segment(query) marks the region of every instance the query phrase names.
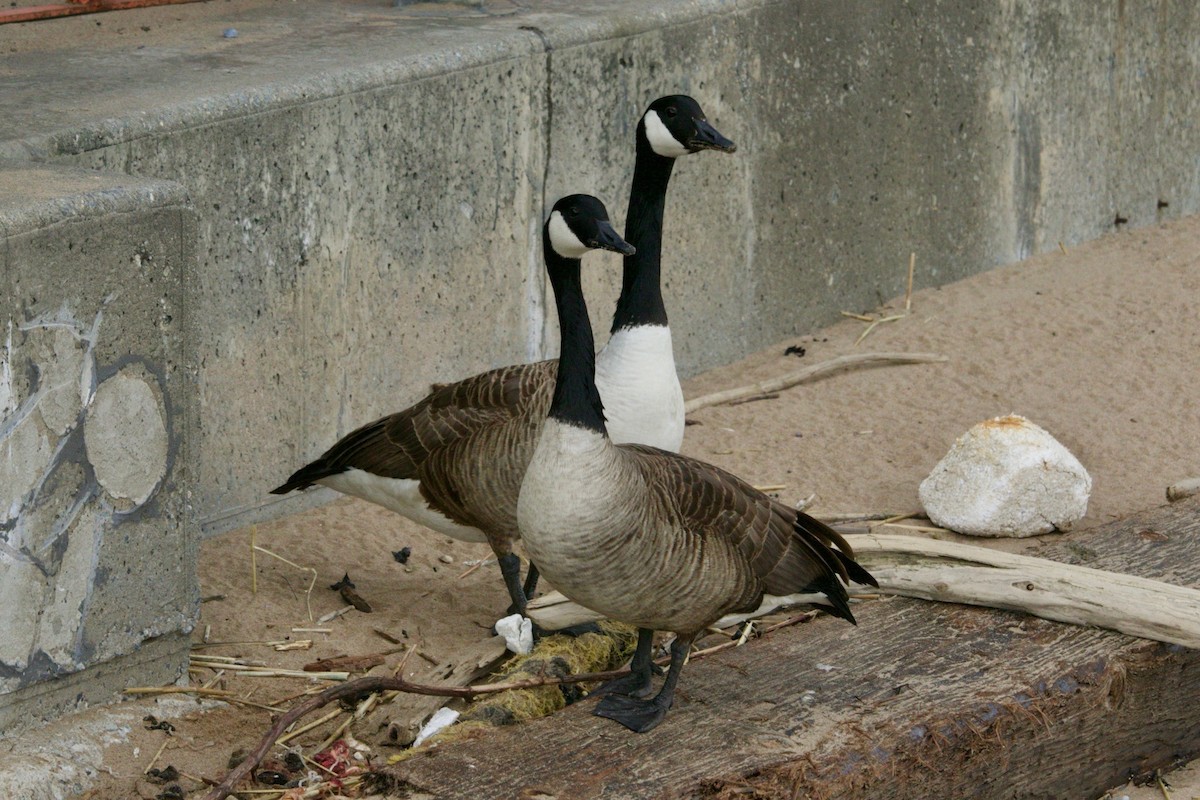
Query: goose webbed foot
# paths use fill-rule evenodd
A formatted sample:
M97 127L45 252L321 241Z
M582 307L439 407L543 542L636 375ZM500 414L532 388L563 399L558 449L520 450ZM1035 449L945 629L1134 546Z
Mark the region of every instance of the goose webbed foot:
M593 713L597 716L608 718L620 723L630 730L639 733L645 732L657 726L665 717L670 707L670 697L664 702L661 694L650 700L642 699L623 694L608 694L601 699Z
M645 698L652 692L652 685L649 672L641 673L633 672L629 674L606 682L591 692L590 696L613 695L626 696L636 698Z
M642 733L656 727L665 717L672 705L674 692L694 635L679 635L671 645L671 663L661 690L654 698L650 699L624 694L607 694L601 698L594 711L594 715L614 720L634 732ZM651 664L649 656L654 632L639 628L638 648L634 658L631 676L642 674L648 684Z

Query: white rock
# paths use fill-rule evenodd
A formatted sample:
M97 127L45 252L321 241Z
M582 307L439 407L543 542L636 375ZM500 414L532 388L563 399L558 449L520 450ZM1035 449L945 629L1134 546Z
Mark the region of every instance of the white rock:
M1085 515L1092 479L1077 459L1045 430L1021 416L1011 415L979 423L959 438L918 489L921 502L934 524L968 535L1022 537L1066 529Z
M532 625L531 620L519 614L513 614L497 621L495 625L496 633L505 638L507 650L519 655L528 654L532 649L533 644Z

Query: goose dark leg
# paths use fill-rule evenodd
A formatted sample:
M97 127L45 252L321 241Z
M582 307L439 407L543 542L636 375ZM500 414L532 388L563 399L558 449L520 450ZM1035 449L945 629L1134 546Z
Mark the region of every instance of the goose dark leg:
M529 595L529 578L527 578L526 587L522 587L520 576L520 558L512 552L498 556L498 562L512 602L505 615L518 614L527 616L527 599ZM570 636L578 636L588 633L600 633L599 626L595 623L584 623L557 630L547 631L540 628L535 624L532 629L535 642L546 635L559 634ZM529 574L535 586L538 578L536 566L530 563Z
M648 700L617 694L608 694L601 699L593 713L616 721L635 732L645 732L657 726L665 717L673 702L673 696L680 673L689 651L694 635L677 637L671 648L671 663L661 690L653 699Z
M539 578L539 572L535 564L530 562L523 588L523 594L526 599L532 598L537 586Z
M506 614L510 615L517 613L525 615L527 600L527 596L522 587L520 575L520 558L514 553L510 552L503 555L498 555L498 561L506 587L513 603L508 608Z
M594 696L612 693L641 698L648 696L652 687L651 682L653 630L639 627L637 647L630 664L630 674L604 683L590 694Z

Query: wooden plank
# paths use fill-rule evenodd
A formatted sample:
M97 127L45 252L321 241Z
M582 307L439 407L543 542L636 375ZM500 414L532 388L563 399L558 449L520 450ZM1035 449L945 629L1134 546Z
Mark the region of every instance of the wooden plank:
M684 672L676 707L657 730L639 737L590 714L592 704L586 701L545 719L446 745L387 769L398 785L435 796L582 798L627 797L1043 798L1097 796L1112 785L1200 753L1200 651L993 610L896 598L857 606L857 629L827 617L691 664ZM1200 502L1188 500L1044 545L1036 555L1200 587Z

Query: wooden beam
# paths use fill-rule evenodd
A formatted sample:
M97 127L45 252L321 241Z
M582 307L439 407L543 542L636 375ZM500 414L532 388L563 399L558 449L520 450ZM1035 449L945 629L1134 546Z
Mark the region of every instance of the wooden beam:
M62 17L154 6L196 2L200 0L75 0L67 3L55 3L0 10L0 24L45 20Z
M592 715L587 700L545 719L444 746L386 769L397 782L435 796L550 797L744 797L767 798L1090 797L1128 779L1200 753L1200 651L1003 611L898 598L856 606L857 629L830 618L777 633L688 666L674 708L660 728L639 736ZM1038 556L1200 587L1200 501L1189 500L1054 541L1039 549Z

